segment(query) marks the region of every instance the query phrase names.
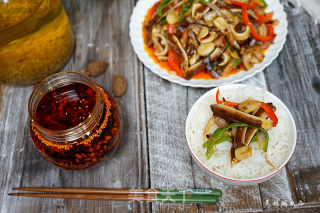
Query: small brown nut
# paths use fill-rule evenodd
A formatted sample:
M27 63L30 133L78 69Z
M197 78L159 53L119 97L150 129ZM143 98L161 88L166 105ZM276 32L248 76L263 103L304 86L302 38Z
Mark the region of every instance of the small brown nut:
M108 66L108 63L104 61L91 61L88 66L87 71L88 72L83 72L86 74L90 76L98 76L104 72Z
M114 96L119 97L121 97L126 91L127 87L127 83L126 79L122 76L120 75L118 75L114 77L112 83L112 89Z

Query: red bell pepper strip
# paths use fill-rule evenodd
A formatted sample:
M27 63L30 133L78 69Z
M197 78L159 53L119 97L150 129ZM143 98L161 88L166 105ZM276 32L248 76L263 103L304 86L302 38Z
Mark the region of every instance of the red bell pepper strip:
M236 1L232 1L230 2L234 5L253 10L257 16L257 21L262 23L266 23L272 20L272 17L274 13L273 12L267 13L264 15L262 15L257 11L256 6L257 4L253 2L252 2L249 4L244 3L242 2Z
M268 31L268 35L266 36L262 36L257 33L254 29L252 25L250 23L249 27L251 32L251 34L256 40L266 42L271 41L274 37L274 30L272 25L271 24L267 24Z
M247 4L239 1L231 1L231 4L242 7L251 7Z
M232 0L231 3L232 4L240 7L244 7L248 8L252 10L255 10L256 13L255 7L256 8L257 7L257 3L253 1L248 4L243 2L237 1Z
M175 30L174 26L167 23L166 27L167 25L167 32L171 34L172 34L176 31Z
M249 17L247 11L247 7L245 6L243 7L242 8L242 16L244 24L250 28L250 32L251 36L255 38L256 40L266 42L271 41L274 37L274 30L272 25L271 24L267 24L268 31L268 35L266 36L262 36L258 34L255 30L253 26L249 20Z
M247 8L248 7L244 6L242 8L242 18L245 26L249 26L250 24L249 16L248 15Z
M278 119L276 115L272 109L269 105L263 102L261 102L261 106L260 107L264 109L268 116L273 122L273 127L277 127L276 126L278 122Z
M219 100L219 96L220 92L218 88L216 95L216 103L221 104L228 106L234 107L238 107L239 103L231 102L230 102Z
M259 5L260 7L265 8L268 6L266 2L263 0L253 0L249 3L252 4Z
M188 30L186 28L183 32L181 37L182 39L186 37L188 32Z
M181 4L180 6L179 6L174 10L177 11L179 12L182 6Z
M272 15L273 17L274 12L267 13L264 15L260 14L258 10L257 9L257 3L253 1L252 1L247 8L248 8L254 11L257 17L257 21L261 22L262 23L266 23L272 20Z
M272 15L273 17L274 12L267 13L264 15L259 14L256 10L255 12L258 18L258 21L262 23L266 23L272 20Z
M170 68L174 70L178 76L183 77L184 77L184 75L181 69L179 60L176 55L173 51L169 49L168 52L168 63L170 67Z

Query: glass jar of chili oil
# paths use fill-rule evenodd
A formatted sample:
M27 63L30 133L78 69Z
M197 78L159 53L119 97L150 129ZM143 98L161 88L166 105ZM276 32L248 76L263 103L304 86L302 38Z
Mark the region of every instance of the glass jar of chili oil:
M75 170L88 168L108 157L115 151L118 146L122 129L122 121L119 108L112 96L105 91L86 76L75 72L65 72L53 75L42 81L34 90L30 97L28 107L30 119L30 131L33 142L44 158L53 164L61 168Z

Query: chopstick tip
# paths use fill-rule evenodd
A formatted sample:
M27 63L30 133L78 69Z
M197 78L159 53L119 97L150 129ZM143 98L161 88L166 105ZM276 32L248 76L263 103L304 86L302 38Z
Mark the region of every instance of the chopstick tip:
M21 193L8 193L9 196L23 196L25 194Z

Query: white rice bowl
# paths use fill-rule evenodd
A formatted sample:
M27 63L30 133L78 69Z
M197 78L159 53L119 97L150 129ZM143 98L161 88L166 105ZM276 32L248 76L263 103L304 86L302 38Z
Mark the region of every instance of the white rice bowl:
M292 115L286 106L277 97L265 90L252 86L240 84L231 84L212 89L198 99L189 112L186 123L186 137L189 149L196 162L204 169L208 171L214 177L227 183L236 184L245 184L260 183L273 175L283 167L288 162L294 151L296 143L296 127ZM252 157L244 160L236 164L231 168L230 151L232 143L226 142L216 145L213 156L208 160L205 155L207 149L202 147L203 141L204 130L208 120L212 117L212 113L210 105L215 103L215 97L218 88L220 89L220 98L225 97L227 101L241 102L250 97L257 100L265 102L272 102L276 108L276 114L279 121L277 126L268 131L270 137L267 154L269 161L276 167L275 169L266 162L265 153L257 148L257 143L252 143ZM217 128L215 124L210 131L212 132Z

